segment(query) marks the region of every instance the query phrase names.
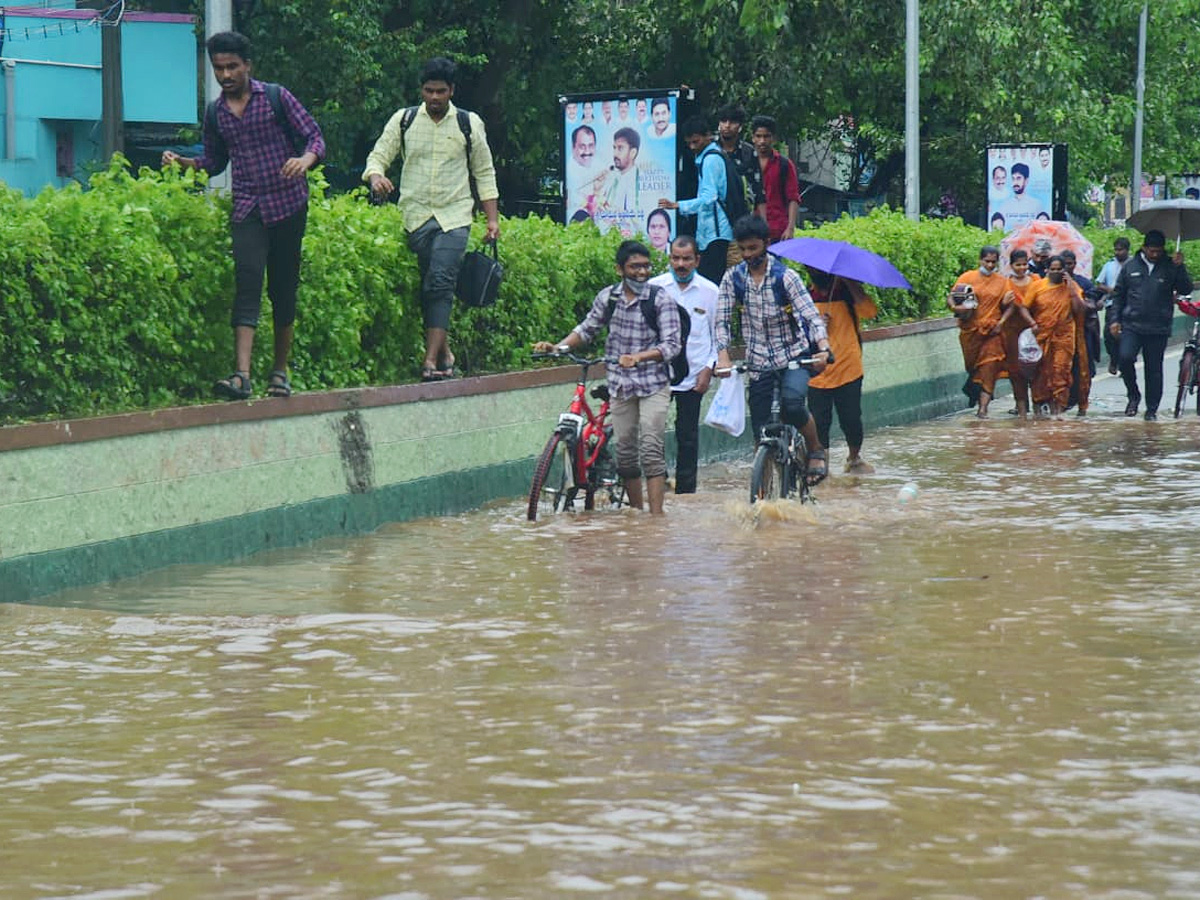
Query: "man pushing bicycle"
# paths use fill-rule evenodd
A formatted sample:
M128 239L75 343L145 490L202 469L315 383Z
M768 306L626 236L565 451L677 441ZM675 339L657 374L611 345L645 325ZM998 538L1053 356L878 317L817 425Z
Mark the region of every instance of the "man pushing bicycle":
M729 353L734 311L740 309L747 368L750 372L749 405L753 432L757 439L769 418L776 377L781 379L781 414L783 421L799 429L808 445L808 484L813 485L824 479L828 472L825 448L819 442L816 426L806 406L809 376L822 372L829 360L829 344L825 325L799 275L777 259L768 259L769 228L761 217L747 215L734 224L733 235L744 260L726 272L720 284L715 329L718 354L716 375L728 378L732 364ZM789 366L793 361L810 356L814 360L806 366Z
M615 264L621 280L598 293L586 318L556 345L543 341L535 343L533 349L539 352L570 351L589 343L605 326L609 326L606 346L608 387L611 395L618 472L624 481L630 507L643 508L642 478L644 473L650 514L663 514L666 476L665 431L671 392L667 362L682 352L683 344L679 312L675 300L662 289L648 283L651 270L649 250L640 242L627 240L618 247Z

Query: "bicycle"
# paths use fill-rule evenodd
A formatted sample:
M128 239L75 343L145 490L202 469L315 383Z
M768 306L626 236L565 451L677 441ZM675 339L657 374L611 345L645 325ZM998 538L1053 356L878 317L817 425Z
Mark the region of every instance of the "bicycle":
M770 416L757 440L750 485L750 504L760 501L795 498L804 503L812 501L811 487L808 483L808 447L802 432L794 426L783 422L781 416L782 401L781 396L782 370L752 368L743 362L733 367L738 371L767 374L774 380ZM809 356L790 361L786 368L794 369L810 365L815 361ZM830 352L828 362L833 363L833 356Z
M1196 392L1200 383L1200 318L1196 318L1191 335L1185 345L1180 359L1178 389L1174 412L1176 420L1181 416L1187 397ZM1190 296L1177 297L1177 302L1182 312L1193 317L1200 317L1200 306L1192 302ZM1200 393L1197 393L1197 413L1200 414Z
M586 380L589 368L603 362L613 362L602 357L590 359L569 352L532 353L532 359L566 358L579 365L581 370L572 400L566 412L560 414L554 431L541 453L535 467L528 500L527 519L535 522L540 508L555 513L573 509L579 492L583 492L585 510L594 510L597 496L604 498L608 507L618 508L626 502L624 485L611 452L612 426L608 421L610 398L607 384L598 385L590 390L591 397L601 402L598 411L594 413L587 402Z

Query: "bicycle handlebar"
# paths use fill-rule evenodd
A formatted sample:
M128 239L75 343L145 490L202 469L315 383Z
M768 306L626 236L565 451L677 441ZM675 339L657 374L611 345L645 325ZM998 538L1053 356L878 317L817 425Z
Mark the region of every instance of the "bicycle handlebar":
M714 374L718 376L729 373L735 370L741 373L769 374L791 368L808 367L818 361L815 357L808 356L791 360L785 367L773 367L765 368L753 367L744 362L740 362L728 368L714 368ZM834 361L833 351L828 351L828 357L825 364L830 366Z
M570 351L551 351L547 352L533 351L530 359L567 359L579 365L588 367L602 363L619 366L619 358L603 357L587 358ZM636 364L640 366L653 363L660 363L660 360L644 360Z

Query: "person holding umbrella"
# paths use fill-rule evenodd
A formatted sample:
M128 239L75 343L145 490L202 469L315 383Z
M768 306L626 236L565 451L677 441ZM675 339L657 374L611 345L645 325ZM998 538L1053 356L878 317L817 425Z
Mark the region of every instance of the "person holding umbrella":
M1139 390L1134 366L1140 351L1145 369L1145 421L1156 421L1163 388L1163 356L1172 328L1175 294L1191 294L1193 283L1180 252L1176 252L1171 260L1165 254L1165 234L1156 228L1146 232L1142 248L1122 269L1112 293L1112 309L1110 331L1118 340L1118 367L1126 387L1128 401L1124 415L1131 417L1137 414L1142 395Z
M809 408L815 420L821 446L828 447L833 414L836 408L839 425L848 443L848 456L845 467L846 473L871 474L874 470L861 456L864 433L861 404L864 375L860 320L873 318L879 314L874 301L867 295L858 281L835 276L811 266L807 268L811 282L810 293L825 322L829 340L835 361L809 382Z

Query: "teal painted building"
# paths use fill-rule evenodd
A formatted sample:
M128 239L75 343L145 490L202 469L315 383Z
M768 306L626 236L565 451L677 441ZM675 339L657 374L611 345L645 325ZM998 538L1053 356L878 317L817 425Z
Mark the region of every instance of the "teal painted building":
M85 181L89 173L103 163L101 56L101 32L96 9L76 9L74 3L51 0L40 5L0 6L0 181L31 195L48 186L62 186L74 180ZM127 148L135 152L139 141L154 141L174 134L181 125L197 123L198 48L193 15L126 11L121 21L123 103Z

